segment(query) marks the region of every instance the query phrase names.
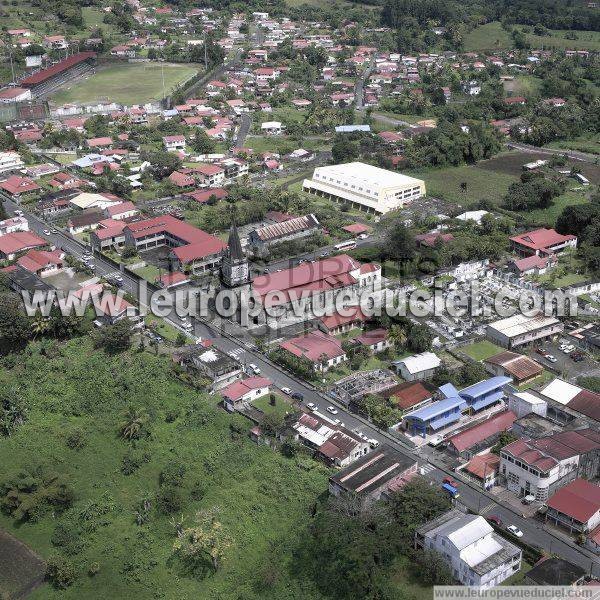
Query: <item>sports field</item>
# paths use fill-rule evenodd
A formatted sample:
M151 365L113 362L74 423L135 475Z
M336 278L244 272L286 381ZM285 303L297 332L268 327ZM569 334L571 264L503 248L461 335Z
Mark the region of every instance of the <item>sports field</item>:
M52 96L51 100L57 104L70 103L85 103L101 100L114 101L129 105L143 103L153 99L159 99L163 97L163 74L164 76L164 95L168 95L174 86L185 81L197 73L198 69L195 65L177 65L166 63L128 63L112 65L102 69L82 80L75 81Z

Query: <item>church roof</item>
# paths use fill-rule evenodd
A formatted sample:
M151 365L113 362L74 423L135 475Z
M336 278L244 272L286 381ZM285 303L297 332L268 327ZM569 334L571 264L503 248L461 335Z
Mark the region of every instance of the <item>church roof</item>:
M229 252L231 259L236 260L243 260L245 259L236 225L234 223L230 230L228 242Z

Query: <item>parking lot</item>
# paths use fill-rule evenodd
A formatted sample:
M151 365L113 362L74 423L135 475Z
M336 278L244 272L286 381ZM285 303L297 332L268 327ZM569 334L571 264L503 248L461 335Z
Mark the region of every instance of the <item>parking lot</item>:
M543 343L539 346L545 351L556 358L556 362L551 362L536 351L535 347L529 348L529 355L541 364L548 370L567 380L575 381L578 377L587 376L600 376L600 369L599 364L585 356L584 360L577 362L568 354L565 354L559 347L563 340L559 338L556 341Z

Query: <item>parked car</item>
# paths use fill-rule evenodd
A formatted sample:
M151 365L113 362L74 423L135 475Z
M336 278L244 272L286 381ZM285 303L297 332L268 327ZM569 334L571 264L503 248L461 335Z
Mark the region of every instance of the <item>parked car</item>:
M378 440L374 439L370 439L369 442L370 447L373 449L377 448L380 444L380 443Z
M338 410L335 407L331 406L327 406L326 410L331 414L335 415L338 414Z
M454 479L448 476L443 479L443 483L446 483L454 487L457 487L458 484L457 483Z
M498 517L494 515L491 515L487 517L488 522L489 522L499 527L502 525L502 520Z
M286 394L287 395L292 395L292 390L288 387L282 387L281 389L282 393Z
M547 356L545 355L547 354L545 349L540 347L541 348L537 348L536 351L537 353L543 356Z
M522 531L514 525L508 525L505 529L516 537L520 538L524 535Z
M307 408L308 408L312 411L316 409L317 408L315 404L311 402L307 404Z
M251 373L255 375L259 375L261 372L260 368L255 364L253 363L249 363L247 366L247 370Z
M304 397L302 393L298 392L295 392L291 394L291 398L294 400L301 401L299 402L303 401Z
M46 229L44 229L43 232L43 234L47 236L50 235L50 230Z
M574 361L576 362L580 362L584 360L585 357L584 356L581 352L574 352L570 354L570 358Z

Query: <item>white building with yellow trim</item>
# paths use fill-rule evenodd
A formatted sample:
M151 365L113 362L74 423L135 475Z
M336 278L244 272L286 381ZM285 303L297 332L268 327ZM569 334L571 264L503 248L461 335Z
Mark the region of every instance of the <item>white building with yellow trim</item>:
M303 190L311 193L344 203L349 203L355 208L377 214L384 214L392 210L400 208L426 194L425 184L423 180L418 179L360 162L349 163L315 168L312 179L305 179L303 183Z

